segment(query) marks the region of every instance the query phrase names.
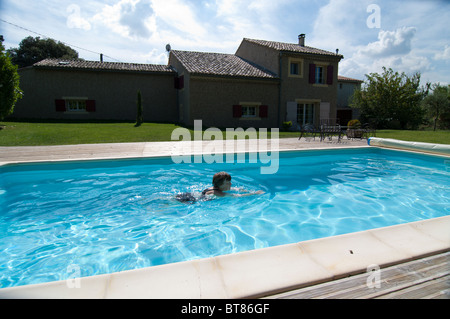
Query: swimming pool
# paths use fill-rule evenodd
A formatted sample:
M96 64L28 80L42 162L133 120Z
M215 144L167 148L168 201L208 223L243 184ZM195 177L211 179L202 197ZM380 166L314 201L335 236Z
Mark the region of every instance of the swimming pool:
M280 167L276 175L261 175L258 164L173 164L170 158L12 165L0 166L0 208L0 287L6 287L65 279L73 274L68 270L74 265L79 266L80 276L86 276L139 268L272 246L448 215L449 211L450 169L448 158L371 148L369 149L287 152L280 153ZM233 178L233 186L253 190L263 189L266 194L240 198L225 198L188 205L174 201L173 196L180 192L199 192L210 186L212 175L219 170L229 171Z

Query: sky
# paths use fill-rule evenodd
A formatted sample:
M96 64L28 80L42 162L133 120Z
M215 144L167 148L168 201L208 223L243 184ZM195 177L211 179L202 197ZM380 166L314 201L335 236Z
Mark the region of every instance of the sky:
M339 75L365 80L365 74L382 72L382 66L410 75L420 71L422 82L450 84L450 0L239 0L112 0L100 1L48 0L0 0L0 34L4 36L6 48L18 47L21 40L28 36L49 37L67 44L76 50L81 58L88 60L99 60L100 53L104 53L104 61L161 64L168 64L166 45L170 43L171 49L180 50L225 53L235 53L243 38L248 38L293 43L298 43L298 34L306 34L305 45L334 52L337 48L344 58L339 65Z

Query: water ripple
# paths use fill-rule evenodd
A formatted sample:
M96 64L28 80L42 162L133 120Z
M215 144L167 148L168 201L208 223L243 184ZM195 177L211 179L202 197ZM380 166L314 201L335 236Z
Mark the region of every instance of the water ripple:
M214 165L198 164L180 165L162 161L115 161L104 166L98 164L74 164L54 170L49 166L26 166L23 171L13 168L10 173L3 168L0 190L0 287L5 287L64 279L72 275L68 270L69 265L79 265L82 276L113 272L273 246L450 214L450 173L443 161L433 157L404 155L392 152L364 150L333 153L319 152L314 157L312 152L297 154L291 153L281 158L279 172L274 176L260 175L258 167L229 164ZM201 201L188 205L176 201L173 195L183 192L198 194L210 185L213 174L220 169L231 172L233 186L253 191L263 189L265 194L238 198L220 198L210 201Z

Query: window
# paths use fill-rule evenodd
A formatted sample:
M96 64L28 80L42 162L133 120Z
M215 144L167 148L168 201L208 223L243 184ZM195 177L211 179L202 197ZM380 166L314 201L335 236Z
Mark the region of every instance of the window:
M242 113L241 117L256 117L257 111L256 113L257 106L247 106L243 105L242 108Z
M314 104L307 104L302 103L297 105L297 122L302 125L309 124L314 124L314 110L315 112Z
M311 84L326 85L332 85L333 83L334 76L333 65L323 64L310 64L309 67L309 83Z
M299 67L298 63L291 63L290 74L293 75L298 75L299 73Z
M55 102L56 112L78 113L82 113L95 112L96 110L96 100L89 100L83 97L63 97L63 99L56 99Z
M315 83L318 84L323 84L323 67L321 66L316 66L315 69Z
M297 77L302 78L303 76L303 60L299 59L297 59L289 58L289 72L288 76L291 77Z
M67 110L69 112L86 112L86 100L66 100Z
M234 118L248 119L252 119L259 120L262 118L267 118L268 116L268 106L266 105L261 105L261 103L257 102L245 102L239 105L233 105L232 112Z

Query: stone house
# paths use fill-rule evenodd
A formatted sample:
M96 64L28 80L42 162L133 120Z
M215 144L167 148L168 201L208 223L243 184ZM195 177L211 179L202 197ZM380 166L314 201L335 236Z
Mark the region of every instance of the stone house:
M192 126L195 119L202 119L204 126L227 127L281 127L283 121L291 121L301 124L311 123L317 125L324 121L336 121L338 77L338 63L344 57L338 54L306 46L303 33L296 44L250 39L243 39L235 54L229 54L170 50L168 65L139 64L84 61L65 61L47 59L19 71L24 98L18 103L12 116L17 118L74 119L134 120L136 116L136 98L138 89L142 92L144 111L144 121L174 122Z

